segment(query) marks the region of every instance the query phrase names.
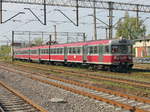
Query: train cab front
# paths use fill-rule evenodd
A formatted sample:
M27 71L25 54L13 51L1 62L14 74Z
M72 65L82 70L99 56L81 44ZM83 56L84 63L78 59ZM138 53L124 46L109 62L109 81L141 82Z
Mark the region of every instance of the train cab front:
M132 43L134 43L130 40L128 40L122 39L124 40L120 40L112 42L111 47L112 63L112 69L114 69L116 71L123 71L125 72L130 70L131 69L132 69L133 64L132 49Z

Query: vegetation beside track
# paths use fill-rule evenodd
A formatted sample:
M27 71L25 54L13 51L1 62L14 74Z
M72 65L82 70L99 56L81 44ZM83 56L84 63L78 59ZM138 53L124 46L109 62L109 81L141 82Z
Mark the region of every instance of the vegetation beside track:
M10 62L12 58L9 56L0 56L0 61Z
M109 81L97 80L87 78L73 75L71 75L68 73L58 73L50 71L47 71L49 70L43 72L42 70L30 68L33 71L40 73L53 74L60 77L69 79L69 78L77 81L81 81L85 83L102 87L112 89L119 91L121 91L127 93L133 94L139 96L150 97L150 89L142 88L129 85L120 83L113 82ZM90 70L79 68L75 68L60 66L56 66L48 65L38 64L39 67L47 68L52 69L57 69L75 72L87 73L91 75L92 74L97 74L101 75L102 74L107 76L111 76L119 78L123 78L132 79L139 81L139 80L142 81L149 82L150 80L150 72L141 72L144 74L138 73L140 72L135 73L135 72L128 74L119 73L115 73L103 71L93 71L91 72ZM38 65L34 63L29 63L23 62L25 63L15 61L13 64L17 66L18 63L33 65L37 65L36 66Z
M150 70L150 64L134 64L133 68L136 69L141 69Z
M118 73L114 72L102 71L98 70L94 71L89 70L85 68L74 67L70 67L60 66L50 65L38 64L39 68L40 67L46 68L44 67L51 69L57 69L69 71L76 72L85 73L91 75L99 75L99 76L103 75L112 77L125 79L125 78L127 79L141 81L146 82L150 82L150 71L142 71L144 70L138 71L136 72L135 70L130 73ZM22 62L25 64L36 65L37 67L37 64L36 63L32 63ZM19 61L15 61L14 64L21 63L20 61L18 62ZM141 68L143 66L142 64ZM148 69L146 70L150 70L150 69ZM146 66L148 66L147 64ZM136 68L135 66L134 68Z
M29 72L24 69L20 70L21 69L17 70L14 68L13 68L9 65L4 65L2 64L1 68L3 68L5 70L19 74L40 82L52 85L65 89L65 90L73 92L84 96L88 96L89 97L100 101L104 101L104 102L112 104L131 111L143 112L147 112L144 107L145 105L143 107L143 103L139 108L139 106L135 107L136 106L131 106L131 103L127 102L128 103L124 103L124 101L120 102L121 101L117 102L115 101L111 99L109 99L113 94L113 98L114 100L114 97L118 99L118 95L119 96L119 100L123 100L126 98L126 100L131 101L135 100L134 103L139 103L143 102L147 104L148 103L149 105L150 101L150 100L141 98L140 97L132 96L123 93L112 91L107 89L101 88L97 88L88 84L82 84L82 83L70 80L67 80L55 77L56 76L49 76L42 74L38 74L38 73L33 74L31 71ZM98 96L100 91L101 92L107 93L107 94L101 94L100 97ZM75 89L76 87L74 86L79 86L79 88ZM67 83L67 87L65 84L63 83ZM108 93L109 94L110 94L109 97L108 99ZM104 95L107 96L107 97L103 97ZM50 81L48 80L47 79L47 78L51 80ZM68 84L71 84L69 87ZM87 91L84 89L87 88ZM123 99L122 98L120 99L120 97L123 97ZM89 89L91 90L93 91L89 91ZM94 91L96 90L97 92ZM73 85L73 89L72 87ZM39 78L38 76L39 75ZM82 87L84 88L81 88ZM144 111L143 109L144 108Z

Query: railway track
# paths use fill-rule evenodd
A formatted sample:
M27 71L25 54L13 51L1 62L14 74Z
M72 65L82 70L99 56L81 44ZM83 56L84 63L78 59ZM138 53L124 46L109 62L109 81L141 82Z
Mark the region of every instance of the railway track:
M0 112L48 112L48 111L36 104L29 99L18 92L11 87L9 86L5 83L1 81L0 82L0 105L1 109L0 107Z
M40 67L37 65L38 66L34 65L26 64L22 65L24 64L18 64L17 62L17 65L25 67L30 68L41 70L44 72L42 73L47 73L49 71L57 73L66 73L68 75L72 75L76 76L90 78L88 79L101 80L110 81L120 83L126 84L134 86L142 87L146 88L150 88L150 83L146 82L145 82L134 80L129 79L117 78L114 77L101 75L101 76L91 74L81 73L76 71L66 70L58 69L54 68L50 69L49 67L45 67L44 65L44 67Z
M25 76L34 80L39 81L43 83L52 85L66 90L78 94L92 98L96 100L102 101L116 106L122 108L126 110L129 110L129 112L150 112L150 100L148 99L144 99L139 97L127 95L122 93L109 90L101 88L94 87L89 85L80 83L75 81L69 80L61 79L57 77L44 75L42 74L32 74L29 72L13 69L4 66L0 66L0 68L5 70L19 74Z

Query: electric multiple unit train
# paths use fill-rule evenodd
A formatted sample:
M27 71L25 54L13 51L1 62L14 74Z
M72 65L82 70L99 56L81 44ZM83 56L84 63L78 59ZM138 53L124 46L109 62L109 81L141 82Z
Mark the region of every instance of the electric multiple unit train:
M14 50L14 58L17 60L33 61L49 63L54 64L74 65L86 65L86 67L90 67L95 68L108 70L115 71L127 71L131 69L133 65L132 52L132 46L133 42L131 40L121 39L116 39L112 40L100 40L83 42L79 42L62 44L48 45L38 46L23 48L19 48Z

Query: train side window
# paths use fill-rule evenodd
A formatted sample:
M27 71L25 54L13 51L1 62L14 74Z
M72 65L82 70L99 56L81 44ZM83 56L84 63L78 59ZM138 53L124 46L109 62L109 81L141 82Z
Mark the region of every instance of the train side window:
M61 48L58 48L58 54L61 54Z
M61 54L63 54L63 48L61 48Z
M93 47L91 47L93 46L89 47L89 54L93 54Z
M69 54L72 54L72 48L69 48Z
M52 54L54 54L54 49L52 49Z
M45 54L48 54L48 49L45 49Z
M36 50L34 50L34 54L37 54Z
M55 47L53 50L53 54L55 54Z
M56 50L55 47L53 53L56 54Z
M54 47L53 52L53 54L56 54L56 51Z
M64 49L60 48L60 54L62 54L62 50Z
M81 47L77 48L77 54L80 54L81 52L81 48L79 48Z
M98 46L94 46L93 49L93 54L97 54L98 52Z
M56 48L56 54L59 54L59 48Z
M61 54L61 48L59 48L58 52L59 50L59 54Z
M51 54L53 54L53 49L51 49Z
M109 53L109 46L105 46L105 53Z
M58 54L61 54L61 50L62 49L58 48Z
M52 49L52 53L54 54L54 49Z
M62 54L62 48L59 48L59 54Z
M43 49L40 49L40 54L43 54Z
M76 48L73 48L73 54L76 54Z
M74 54L77 54L77 48L74 48Z
M73 54L73 48L70 48L70 54Z
M53 54L53 49L50 49L50 53Z
M53 54L56 54L56 49L54 47L53 52Z
M59 48L57 48L57 54L59 54Z
M47 49L47 54L49 54L49 49Z
M52 49L52 54L54 54L54 49Z
M70 53L70 48L66 48L69 50L67 50L69 55Z
M60 54L60 48L57 48L57 54Z

